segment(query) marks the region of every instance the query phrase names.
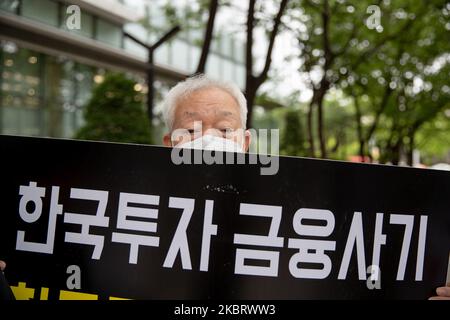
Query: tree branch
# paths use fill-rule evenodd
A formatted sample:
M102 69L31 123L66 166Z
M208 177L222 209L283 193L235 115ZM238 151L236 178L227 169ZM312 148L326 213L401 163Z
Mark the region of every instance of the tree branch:
M352 25L352 30L350 35L348 39L340 50L337 52L335 54L336 57L340 56L346 53L347 52L349 47L350 47L350 43L353 38L355 38L357 31L355 24Z
M329 7L328 0L324 0L324 8L321 15L322 15L323 38L323 44L325 60L325 67L324 65L325 72L330 66L334 58L334 55L331 49L331 46L329 36L330 13L330 9Z
M267 78L268 71L269 71L272 60L272 54L275 42L276 37L278 33L279 27L281 23L281 19L288 4L289 0L282 0L277 14L274 20L274 24L270 36L268 48L267 50L265 64L263 70L257 78L258 85L262 84Z
M317 4L313 2L310 0L304 0L306 4L313 8L314 9L319 12L322 12L322 8Z
M249 7L247 17L247 32L246 55L246 67L247 81L248 83L249 79L253 78L253 56L252 52L253 44L253 35L255 19L254 20L254 15L256 0L249 0Z
M365 141L369 141L373 135L378 125L379 120L387 105L389 100L389 98L393 91L389 86L384 87L386 88L385 89L382 100L378 109L376 112L375 118L367 134Z
M352 70L355 70L361 63L365 61L378 51L385 43L391 40L393 40L401 36L406 30L410 28L414 21L415 20L408 20L398 31L389 35L384 38L378 43L373 47L369 49L360 55L356 62L352 65ZM416 20L418 19L420 15L424 15L422 11L416 18Z
M209 16L204 36L204 40L202 48L201 56L195 73L204 73L208 56L211 43L212 42L215 20L218 7L218 0L210 0L209 9Z

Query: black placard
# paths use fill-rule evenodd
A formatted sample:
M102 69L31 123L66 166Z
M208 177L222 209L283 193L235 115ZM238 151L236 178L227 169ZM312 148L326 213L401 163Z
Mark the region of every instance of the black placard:
M171 159L172 149L163 147L8 136L0 136L1 163L0 190L0 258L8 263L6 276L18 298L52 299L79 298L108 299L112 297L135 299L427 299L437 287L445 284L450 245L450 173L442 171L287 157L278 157L279 169L276 175L261 175L261 164L174 164ZM373 269L368 269L374 257L380 261Z

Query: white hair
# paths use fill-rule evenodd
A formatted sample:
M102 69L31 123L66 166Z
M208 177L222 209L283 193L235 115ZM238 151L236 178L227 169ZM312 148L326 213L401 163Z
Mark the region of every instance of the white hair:
M164 121L168 129L172 131L173 127L176 107L180 99L187 97L194 92L201 89L212 88L218 88L228 93L235 99L239 106L242 124L242 128L246 129L247 113L247 102L245 96L237 85L231 82L228 82L212 79L202 74L188 78L184 81L180 82L169 91L162 104L163 116Z

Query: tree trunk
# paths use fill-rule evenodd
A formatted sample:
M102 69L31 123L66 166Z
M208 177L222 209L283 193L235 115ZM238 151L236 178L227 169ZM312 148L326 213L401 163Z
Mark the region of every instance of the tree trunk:
M210 47L212 40L215 21L218 5L218 0L210 0L209 11L209 16L207 26L205 31L204 40L202 48L201 56L195 73L197 74L205 72L206 65Z
M413 166L414 150L415 145L414 143L415 131L411 130L409 134L409 138L408 153L408 157L407 161L409 166Z
M355 114L357 129L357 135L359 143L359 156L361 157L361 161L365 162L365 143L362 125L362 117L361 110L357 96L354 93L353 96L355 107Z
M255 19L254 18L254 12L255 8L256 0L250 0L247 18L247 27L246 60L246 95L248 112L247 117L247 121L246 126L250 129L252 121L253 105L256 94L257 89L255 89L253 71L253 56L252 52L253 44L253 35Z
M309 156L314 158L315 156L315 147L313 129L313 116L314 106L311 102L308 107L307 122L307 128L309 147Z
M326 158L327 154L326 145L325 131L324 127L323 106L323 101L326 94L329 88L330 84L328 80L326 79L325 75L320 84L320 88L315 89L313 94L313 98L310 104L316 105L318 109L318 134L320 150L320 154L321 158Z
M321 158L327 158L327 150L324 125L323 107L323 103L324 97L330 87L330 83L327 78L327 72L331 67L333 63L335 56L331 50L331 45L329 37L329 33L330 11L328 0L324 0L324 7L322 13L323 41L324 56L325 60L324 71L324 75L321 81L316 102L318 109L318 134L321 154Z
M402 146L401 141L402 140L399 140L392 149L392 162L394 165L398 165L400 161L400 151Z
M252 119L254 103L256 96L257 89L256 86L252 85L250 85L249 87L248 85L246 92L247 106L248 110L247 119L247 128L250 128L252 123L253 117Z
M408 146L408 163L411 167L415 164L413 162L414 160L415 138L417 130L422 126L422 124L426 122L423 118L422 121L418 121L413 124L408 132L409 141Z
M267 79L272 60L272 54L275 42L275 39L278 32L283 14L289 0L281 0L280 6L277 14L274 19L273 28L270 34L269 43L266 54L264 67L260 74L256 77L253 73L253 34L255 22L255 16L254 18L256 0L249 0L249 6L247 18L247 33L246 56L246 93L248 110L247 127L251 127L252 123L253 106L257 91L259 88Z
M319 99L317 104L318 110L318 132L319 140L320 144L321 158L326 158L327 156L326 141L324 130L323 111L323 106L324 92L320 92Z

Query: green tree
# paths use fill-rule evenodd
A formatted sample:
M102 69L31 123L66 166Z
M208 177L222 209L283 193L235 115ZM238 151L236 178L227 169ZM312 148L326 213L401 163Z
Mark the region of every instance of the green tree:
M422 128L418 132L415 138L415 143L418 150L420 150L421 163L427 165L431 165L437 162L448 162L450 155L448 146L450 146L450 109L445 110L447 111L442 112L432 121L425 123Z
M293 156L305 156L305 133L303 129L303 126L299 111L297 110L290 110L286 112L284 120L285 120L285 124L284 131L282 136L280 150L281 154Z
M365 0L358 1L338 0L296 0L301 6L298 13L290 18L298 23L292 28L298 39L303 63L300 71L314 93L308 110L307 129L311 157L315 155L318 148L322 157L327 157L329 136L325 129L326 112L324 102L330 89L335 88L341 89L361 83L370 90L370 97L378 97L373 106L374 121L368 130L358 127L364 141L374 134L379 122L399 87L391 84L398 76L392 66L401 60L405 53L412 57L419 56L418 60L422 65L427 64L429 59L434 59L441 53L448 52L448 28L446 24L448 17L447 0L419 1L382 1L376 2L381 13L380 23L374 30L365 24L370 15L367 10L374 2ZM313 131L313 120L317 112L317 136ZM375 79L377 93L371 89L370 78ZM354 93L359 96L360 90Z
M388 41L376 47L376 53L356 68L348 68L348 75L339 84L354 100L360 155L370 155L367 148L370 141L381 148L381 162L389 162L397 164L403 155L411 165L416 135L426 123L434 121L437 116L448 107L449 97L447 91L449 59L448 54L450 47L447 40L450 35L446 20L449 14L444 1L432 1L428 3L411 4L411 7L395 7L386 12L387 18L401 20L407 28L402 27L402 36L394 41Z
M151 127L143 105L143 95L135 90L136 82L127 78L124 74L119 73L107 74L104 81L93 90L92 96L85 109L85 117L86 123L77 133L75 139L89 140L134 143L152 144Z
M417 148L416 137L419 131L429 122L433 122L450 108L450 90L447 84L450 73L450 64L446 65L430 74L423 74L417 73L414 77L397 95L397 103L390 104L384 115L384 125L377 136L377 142L382 148L382 162L389 161L395 164L399 163L402 155L410 166L413 161L413 151Z

